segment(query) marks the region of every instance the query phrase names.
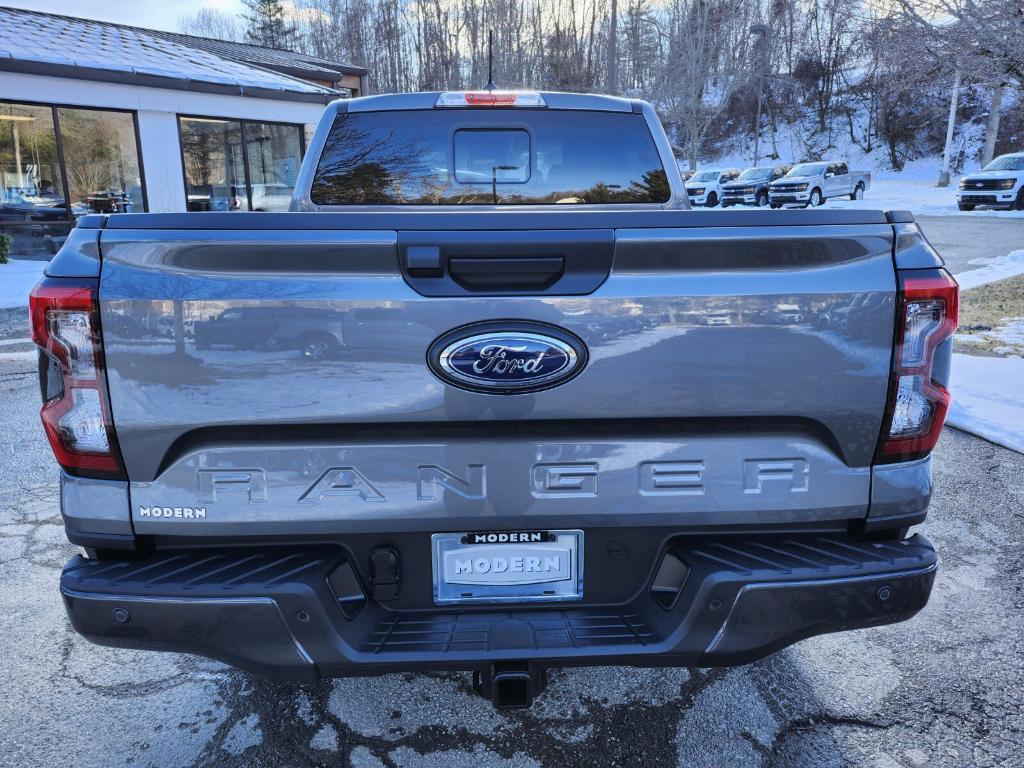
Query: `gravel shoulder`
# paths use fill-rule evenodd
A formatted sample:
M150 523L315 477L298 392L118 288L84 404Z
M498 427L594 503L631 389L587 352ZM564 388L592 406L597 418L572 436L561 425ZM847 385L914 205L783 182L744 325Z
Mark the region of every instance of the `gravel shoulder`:
M601 668L553 672L548 690L528 712L498 713L471 693L468 674L411 674L299 684L276 684L199 658L102 648L83 641L69 629L57 590L60 567L75 551L62 534L55 466L37 423L38 393L33 359L0 357L0 570L0 688L8 693L0 704L0 764L28 768L66 764L70 752L77 766L236 766L245 768L330 765L379 766L699 766L1017 766L1024 735L1020 690L1024 689L1024 554L1024 457L948 428L936 453L937 488L928 522L921 528L940 549L941 565L931 604L913 620L899 625L811 639L750 666L730 670ZM27 318L24 310L0 311L0 339L24 338Z

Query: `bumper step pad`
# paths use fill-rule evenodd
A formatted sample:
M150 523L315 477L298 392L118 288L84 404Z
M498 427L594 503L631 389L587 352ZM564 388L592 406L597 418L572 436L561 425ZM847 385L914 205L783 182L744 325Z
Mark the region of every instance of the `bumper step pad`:
M396 610L355 594L335 594L328 577L345 566L348 550L339 546L243 551L195 551L154 555L147 559L121 561L72 559L62 573L61 588L72 625L87 638L106 645L199 653L275 677L303 678L429 668L482 670L497 662L520 661L547 667L609 663L660 666L695 664L710 666L746 663L803 638L820 633L895 622L911 617L926 604L934 577L937 557L930 543L919 534L904 541L867 542L844 536L701 537L681 535L669 538L665 548L689 568L674 601L657 600L647 587L623 605L601 605L584 591L584 601L575 607L476 607L456 610L434 607ZM655 563L632 562L629 568L642 568L653 577ZM363 574L354 561L350 572Z

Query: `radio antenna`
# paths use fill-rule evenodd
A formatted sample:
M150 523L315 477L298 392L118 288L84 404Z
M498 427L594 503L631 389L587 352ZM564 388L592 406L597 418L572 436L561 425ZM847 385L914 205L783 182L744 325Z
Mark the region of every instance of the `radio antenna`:
M488 30L488 81L484 89L487 91L493 91L498 89L493 80L493 30Z

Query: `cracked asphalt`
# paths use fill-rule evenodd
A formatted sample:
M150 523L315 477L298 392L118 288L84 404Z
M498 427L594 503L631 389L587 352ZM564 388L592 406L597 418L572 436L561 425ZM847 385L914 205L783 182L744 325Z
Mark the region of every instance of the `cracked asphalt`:
M893 626L814 638L747 667L726 670L601 668L552 672L548 689L528 712L498 713L471 692L467 674L411 674L299 684L274 683L195 657L107 649L91 645L70 631L57 590L60 567L75 552L61 530L56 467L38 424L37 381L25 310L0 310L0 684L0 766L242 766L246 768L336 765L371 766L826 766L1024 766L1024 541L1024 457L947 428L936 454L937 491L924 530L940 550L941 564L931 602L913 621Z

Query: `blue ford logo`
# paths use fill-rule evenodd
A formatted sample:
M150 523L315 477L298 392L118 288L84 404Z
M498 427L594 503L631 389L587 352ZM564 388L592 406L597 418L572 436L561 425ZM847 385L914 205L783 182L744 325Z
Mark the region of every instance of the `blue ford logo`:
M489 393L508 394L536 391L560 384L576 375L586 363L586 348L578 338L561 329L538 323L506 323L502 322L469 326L447 334L433 343L428 356L432 370L443 380L458 387Z

